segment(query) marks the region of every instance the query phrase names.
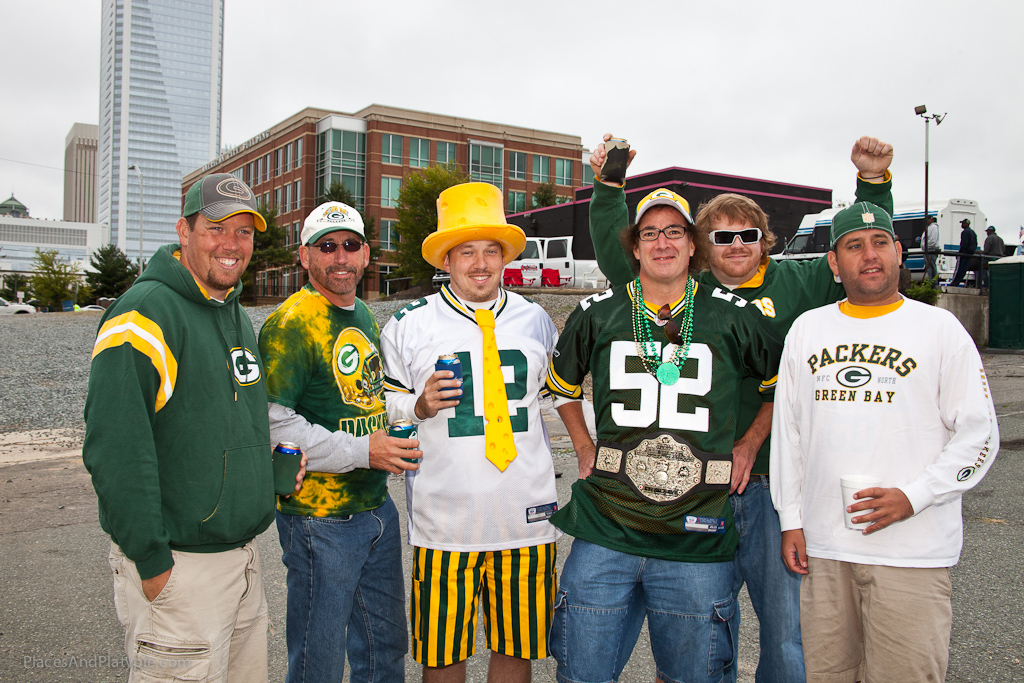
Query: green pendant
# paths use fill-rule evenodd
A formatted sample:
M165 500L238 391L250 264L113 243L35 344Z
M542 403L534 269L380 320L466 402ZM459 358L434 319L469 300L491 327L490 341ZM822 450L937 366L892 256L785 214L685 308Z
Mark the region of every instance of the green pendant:
M657 370L657 378L661 384L670 386L675 384L679 380L680 374L679 369L674 363L661 363Z

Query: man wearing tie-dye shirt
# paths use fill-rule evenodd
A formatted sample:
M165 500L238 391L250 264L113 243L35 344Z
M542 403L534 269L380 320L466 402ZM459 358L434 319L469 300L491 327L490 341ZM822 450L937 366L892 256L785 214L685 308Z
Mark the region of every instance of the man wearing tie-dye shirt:
M296 442L308 458L307 473L298 493L278 499L277 523L287 574L288 683L341 680L347 653L353 683L374 680L403 681L407 644L399 519L387 489L387 474L417 469L419 465L402 460L419 458L418 441L389 437L382 389L384 376L379 351L379 328L370 310L354 293L370 259L362 219L352 207L333 201L317 207L304 222L298 256L311 281L270 315L260 332L259 347L266 364L271 443Z

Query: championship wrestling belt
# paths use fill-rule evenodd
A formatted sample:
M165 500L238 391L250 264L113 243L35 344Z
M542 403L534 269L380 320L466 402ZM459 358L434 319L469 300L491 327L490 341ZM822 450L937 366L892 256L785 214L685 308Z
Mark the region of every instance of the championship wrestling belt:
M692 447L676 434L662 431L630 443L598 441L594 474L618 480L626 484L643 499L654 504L669 505L696 493L712 490L729 490L732 468L732 454L709 454Z

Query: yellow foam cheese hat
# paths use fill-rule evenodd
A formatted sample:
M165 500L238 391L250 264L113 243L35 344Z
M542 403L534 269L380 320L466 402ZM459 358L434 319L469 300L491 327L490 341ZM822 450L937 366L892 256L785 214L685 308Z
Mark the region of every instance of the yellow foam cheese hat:
M441 192L437 200L438 228L424 239L421 249L424 259L437 268L443 268L445 256L453 248L466 242L478 240L494 240L501 244L504 263L508 264L526 249L526 236L522 229L506 222L503 209L503 197L500 189L488 183L475 182L456 185Z

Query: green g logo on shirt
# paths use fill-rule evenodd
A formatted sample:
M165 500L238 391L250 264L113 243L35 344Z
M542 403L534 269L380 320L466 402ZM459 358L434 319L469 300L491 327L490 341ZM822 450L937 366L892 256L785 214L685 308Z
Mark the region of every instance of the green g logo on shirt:
M383 410L383 366L377 348L361 330L355 327L349 327L339 333L334 345L334 376L344 403L371 413Z
M230 350L230 366L236 380L240 385L245 386L257 383L260 379L260 369L259 364L254 355L250 350L236 347Z
M350 375L358 369L360 360L359 351L355 345L349 343L344 345L339 351L336 360L338 370L344 375Z

